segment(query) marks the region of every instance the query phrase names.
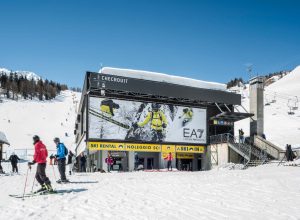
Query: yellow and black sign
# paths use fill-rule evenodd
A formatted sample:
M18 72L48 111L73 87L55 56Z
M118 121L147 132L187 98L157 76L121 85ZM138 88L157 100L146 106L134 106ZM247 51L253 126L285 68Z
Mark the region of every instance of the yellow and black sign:
M175 159L176 158L175 149L175 145L161 145L162 149L162 155L161 153L162 158L166 158L167 157L169 153L171 153L173 158Z
M125 145L122 143L105 142L88 142L88 146L89 150L100 150L117 151L125 151L126 149L125 150Z
M176 157L179 159L194 159L194 154L188 153L176 153Z
M191 153L204 153L204 146L188 146L176 145L176 152Z
M175 152L175 145L161 145L162 149L162 152L166 152L167 153L171 152Z
M153 152L161 152L161 145L157 144L140 144L130 143L126 143L125 146L126 146L126 150L129 151L136 151Z
M154 152L161 152L161 145L155 144L144 144L126 143L107 142L89 142L88 145L89 150L99 150L118 151L135 151Z
M130 143L108 142L88 142L88 146L89 150L98 150L119 151L130 151L151 152L162 152L162 157L167 156L167 154L171 152L173 157L175 158L175 152L178 153L204 153L204 146L192 146L174 145L170 145L150 144Z

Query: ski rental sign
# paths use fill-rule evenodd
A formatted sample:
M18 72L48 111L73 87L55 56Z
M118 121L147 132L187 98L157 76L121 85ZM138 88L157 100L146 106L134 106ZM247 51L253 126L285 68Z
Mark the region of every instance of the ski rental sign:
M207 144L207 113L205 108L199 108L169 104L145 102L98 97L89 97L89 126L88 131L90 140L109 142L134 142L167 144L169 143L197 145Z
M88 147L90 151L98 150L119 151L123 151L154 152L162 152L165 156L169 153L204 153L206 147L202 146L194 146L172 145L150 144L131 143L109 142L88 142Z

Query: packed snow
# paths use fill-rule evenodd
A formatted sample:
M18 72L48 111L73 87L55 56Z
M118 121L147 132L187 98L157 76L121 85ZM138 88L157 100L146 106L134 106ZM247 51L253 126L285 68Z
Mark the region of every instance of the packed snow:
M55 184L54 172L58 176L57 167L48 166L46 171L56 189L73 189L75 192L52 195L45 195L22 199L12 198L8 194L23 194L26 177L26 164L22 164L21 169L21 175L7 176L0 176L0 192L1 198L0 203L1 219L30 219L34 220L71 219L157 219L230 219L234 220L247 219L299 219L300 213L300 183L299 168L290 166L277 166L277 164L270 164L244 170L217 169L203 172L148 172L112 173L79 173L69 176L70 180L77 183L63 184ZM31 192L36 167L33 167L28 176L26 192ZM34 191L39 187L35 184Z
M265 103L264 110L264 127L266 138L281 148L285 149L286 144L291 144L293 148L300 146L300 106L297 110L292 110L292 107L296 107L299 105L298 101L300 101L300 65L290 73L265 88L264 103ZM249 135L250 125L249 127L250 119L246 119L235 123L235 134L238 134L238 129L243 128L246 136ZM242 104L248 112L249 110L249 84L244 88L240 88L239 93L242 93ZM238 108L240 112L244 112L244 109ZM289 112L293 112L295 114L289 114ZM234 91L238 91L236 87Z
M61 138L61 141L65 143L67 147L71 149L75 148L74 144L75 140L74 133L75 120L76 116L77 104L80 98L80 93L76 93L71 91L63 91L53 100L48 101L30 100L22 100L20 99L17 101L9 99L3 99L3 101L0 105L0 122L1 126L0 129L5 135L10 144L10 148L6 146L5 150L12 151L15 149L33 149L32 138L35 135L39 135L44 144L51 150L55 150L56 148L52 138L57 137Z
M154 72L138 70L127 69L123 69L107 67L103 67L99 72L101 73L120 76L132 78L136 78L140 79L149 80L160 82L164 82L169 83L181 85L192 87L208 89L220 90L225 91L226 89L226 85L220 83L203 81L184 77L177 76Z

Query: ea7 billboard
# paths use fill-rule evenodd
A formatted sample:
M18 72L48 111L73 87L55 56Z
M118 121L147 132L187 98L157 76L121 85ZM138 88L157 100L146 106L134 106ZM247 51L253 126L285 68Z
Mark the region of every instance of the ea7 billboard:
M187 107L168 104L163 104L133 101L102 98L94 97L90 97L89 104L89 139L106 140L131 141L135 142L158 143L181 143L202 144L206 144L206 109Z

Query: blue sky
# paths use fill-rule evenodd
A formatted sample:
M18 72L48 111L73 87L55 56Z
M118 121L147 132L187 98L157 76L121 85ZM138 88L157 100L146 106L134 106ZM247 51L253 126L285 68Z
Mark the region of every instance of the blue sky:
M0 67L16 70L27 70L35 72L43 77L73 86L82 86L85 71L99 71L100 65L116 67L148 70L218 82L226 82L235 77L242 77L247 80L246 64L253 64L253 74L264 74L280 70L291 69L300 64L300 1L282 0L238 0L218 1L209 0L205 1L175 0L116 0L96 1L91 0L65 1L54 0L50 1L30 0L25 1L3 0L0 4Z

